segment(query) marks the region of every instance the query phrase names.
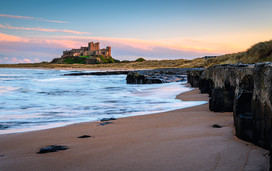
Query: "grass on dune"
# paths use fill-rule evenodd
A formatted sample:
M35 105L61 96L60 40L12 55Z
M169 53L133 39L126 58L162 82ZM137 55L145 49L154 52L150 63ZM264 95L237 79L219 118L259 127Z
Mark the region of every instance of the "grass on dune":
M251 63L265 62L272 61L272 40L264 42L261 42L256 44L247 50L243 52L236 53L223 55L218 57L214 59L210 59L208 60L211 65L218 64L228 64L243 63L247 64Z

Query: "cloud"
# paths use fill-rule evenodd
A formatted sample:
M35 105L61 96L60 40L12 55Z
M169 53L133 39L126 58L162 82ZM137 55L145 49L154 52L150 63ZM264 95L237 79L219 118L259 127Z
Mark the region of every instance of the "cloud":
M0 34L0 42L26 42L27 40L23 38L16 36L9 35L1 33Z
M41 61L50 61L54 58L62 56L62 51L74 48L79 48L82 46L87 46L87 43L91 41L96 42L100 42L100 47L104 48L107 46L112 46L112 54L114 58L124 60L133 60L139 57L143 57L149 59L190 59L210 55L219 55L227 53L238 52L229 44L225 44L221 42L212 42L205 39L174 38L170 39L145 40L133 38L111 38L105 37L71 36L53 36L27 37L29 38L21 37L15 37L15 41L5 42L1 40L1 32L0 35L0 50L3 55L15 57L19 54L22 56L27 56L27 58L34 62L37 57ZM8 37L12 35L4 35Z
M79 34L79 35L84 34L91 34L87 32L82 32L70 30L64 30L66 29L62 30L54 29L36 28L20 27L14 27L7 24L5 25L0 24L0 28L8 29L19 30L25 30L36 31L51 32L62 32L66 33Z
M79 40L84 41L88 40L97 41L102 41L119 46L129 46L133 48L139 49L147 51L153 51L157 47L161 47L170 49L178 51L193 51L210 53L215 52L220 52L215 48L205 46L205 42L201 45L197 44L197 43L193 44L189 44L185 42L188 40L181 40L163 39L149 40L145 40L133 38L118 38L98 37L94 37L74 36L63 36L59 38L61 38L71 40ZM197 42L199 43L200 41Z
M39 21L53 22L58 23L70 23L66 21L49 20L41 18L32 17L26 16L22 16L12 15L0 14L0 17L12 18L25 19L31 19Z
M27 58L13 57L0 57L1 64L2 63L6 64L11 63L33 63L33 61Z

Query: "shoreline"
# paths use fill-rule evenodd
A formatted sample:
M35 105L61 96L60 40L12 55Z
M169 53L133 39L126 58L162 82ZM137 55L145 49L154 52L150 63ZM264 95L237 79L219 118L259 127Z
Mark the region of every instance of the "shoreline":
M12 129L11 133L8 129L6 133L5 130L2 132L0 132L0 135L11 134L15 134L26 133L36 131L40 131L44 130L51 129L68 126L71 125L85 123L100 123L100 119L103 119L103 118L96 118L98 119L87 121L75 121L55 123L50 125L38 125L33 127L27 128L19 128L17 131ZM116 119L125 118L138 116L151 115L166 112L182 109L192 107L192 106L187 106L189 107L182 107L178 109L167 109L163 111L155 111L143 112L139 114L130 114L126 116L125 115L117 117L111 116L113 117L104 117L105 120L105 118L114 118ZM177 97L184 93L192 90L193 88L188 85L188 83L183 82L182 81L180 85L181 85L187 88L191 89L191 90L185 90L185 92L180 93L176 95L174 99L181 100L181 98ZM208 103L208 102L203 100L204 104ZM196 104L194 106L198 106L203 104ZM193 99L191 100L183 100L186 101L194 101ZM199 100L199 102L202 102L202 100ZM141 95L142 96L146 95L145 94Z
M96 119L80 121L76 120L71 121L67 122L58 122L52 123L48 125L38 125L31 127L21 127L17 129L18 130L12 128L10 129L6 129L0 130L0 135L11 134L24 133L44 130L67 126L75 124L85 123L92 122L96 122L94 123L100 122L100 119L107 118L114 118L118 119L123 118L138 116L149 115L176 110L186 108L193 106L197 106L202 104L198 104L200 103L207 103L207 101L198 101L199 103L197 104L187 104L188 107L180 106L180 108L175 107L164 109L160 111L158 110L152 111L144 111L135 113L131 113L124 115L117 116L113 115L101 117L97 117ZM168 99L175 99L178 103L180 100L176 97L180 94L191 91L192 87L188 86L188 83L183 82L179 82L177 85L187 88L188 89L184 89L183 88L182 93L180 93L181 91L179 91L177 95L176 92L172 97ZM149 92L146 92L142 93L141 91L136 93L138 97L139 96L147 96ZM167 86L171 86L171 83L167 84L159 84L160 89L163 87ZM153 87L152 90L156 90L157 91L158 87ZM169 92L166 93L169 94Z
M155 114L135 116L125 118L121 118L108 125L102 126L97 126L98 122L89 122L70 125L62 127L30 132L11 134L4 134L0 135L0 170L20 170L23 168L26 170L130 170L197 170L202 167L205 170L269 170L269 158L265 156L267 151L247 142L238 139L233 133L233 121L232 113L228 112L222 113L216 113L209 111L207 103L203 105ZM208 99L208 95L199 93L199 90L195 89L181 94L176 97L185 100L193 100ZM44 154L36 154L39 149L49 145L64 145L68 146L68 150ZM83 135L91 135L91 138L83 139L76 138ZM223 128L213 128L212 124L220 124Z

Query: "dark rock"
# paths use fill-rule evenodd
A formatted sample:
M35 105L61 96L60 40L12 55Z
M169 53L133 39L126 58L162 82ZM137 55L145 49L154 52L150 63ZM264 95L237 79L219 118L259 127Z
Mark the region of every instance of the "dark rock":
M272 150L270 148L269 152L270 160L270 171L272 171L272 160L271 153L272 155Z
M236 136L241 139L252 142L253 135L252 126L252 114L250 113L246 113L244 114L240 114L237 116L236 116L234 121L235 127Z
M188 72L187 82L190 83L191 86L194 87L199 87L200 85L201 76L205 69L204 68L200 68L198 69L197 69L189 71Z
M9 128L9 126L7 125L0 124L0 130L3 130Z
M236 89L234 103L234 109L233 113L236 136L241 139L252 142L253 135L252 126L252 117L251 104L254 86L254 84L253 75L245 75L240 82L239 85Z
M60 150L65 150L69 148L66 146L52 145L44 148L41 148L39 152L36 153L39 154L40 154L52 152L56 152Z
M83 135L76 138L89 138L93 136L88 135Z
M203 78L200 79L199 88L201 93L208 93L209 95L209 97L211 97L212 91L213 87L214 89L214 84L212 80L210 79L208 79L206 78L202 75L203 76L200 76L205 78Z
M162 83L166 83L166 80L160 79L161 78L157 78L154 76L150 76L151 74L155 74L150 71L149 73L146 71L140 71L136 72L135 71L128 73L128 74L126 79L128 84L147 84ZM147 75L148 74L150 75Z
M111 117L113 118L103 118L99 121L101 122L113 120L117 120L118 119Z
M234 65L219 65L210 67L203 71L189 71L188 76L188 82L191 82L192 86L198 85L202 93L209 93L211 98L210 97L209 104L210 110L218 112L233 111L234 123L237 137L255 144L266 149L271 150L272 148L272 62L268 63L261 63L253 65L240 64Z
M254 133L253 143L270 150L271 148L272 150L272 62L268 63L260 63L255 65L254 72L254 90L252 100L252 125L253 135Z
M234 103L236 88L240 86L239 85L240 81L246 76L244 75L252 76L253 74L253 69L252 65L244 65L238 64L240 65L218 65L210 67L206 70L204 70L200 77L199 86L202 93L209 93L209 94L211 98L209 102L210 110L217 112L232 112Z
M214 128L221 128L223 127L217 124L215 124L211 126Z
M194 68L166 68L162 69L146 70L137 71L133 71L128 73L126 79L128 84L148 84L161 83L178 82L185 81L187 73L187 71L196 69Z
M6 155L0 155L0 157L4 157Z
M98 125L99 126L104 126L109 124L113 124L113 122L103 122Z
M188 71L188 75L187 82L193 87L199 87L201 93L208 93L211 97L212 90L214 87L214 85L212 79L207 76L208 72L204 71L207 69L201 68L195 68L197 69Z

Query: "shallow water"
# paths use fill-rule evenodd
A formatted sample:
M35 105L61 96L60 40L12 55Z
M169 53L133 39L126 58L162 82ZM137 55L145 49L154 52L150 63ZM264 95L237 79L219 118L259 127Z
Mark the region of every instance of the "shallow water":
M20 132L36 130L61 126L74 123L94 121L107 117L116 117L116 118L154 113L189 107L206 103L202 101L185 102L175 99L176 95L191 89L177 83L140 85L126 84L126 75L84 76L62 76L65 74L71 73L76 71L56 70L22 69L0 69L0 134L7 133Z

